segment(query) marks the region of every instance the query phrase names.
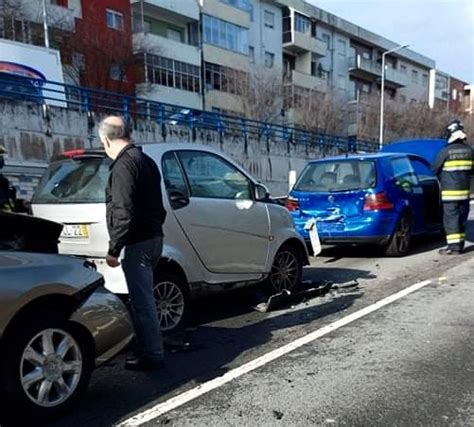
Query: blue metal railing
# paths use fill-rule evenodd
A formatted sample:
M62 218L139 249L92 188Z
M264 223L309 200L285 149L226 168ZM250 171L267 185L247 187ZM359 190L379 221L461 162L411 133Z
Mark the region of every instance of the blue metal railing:
M41 104L48 104L84 112L90 117L91 112L96 113L104 113L119 114L132 121L141 119L153 121L161 125L165 136L167 126L179 125L189 127L193 134L202 129L211 129L223 136L230 135L243 137L247 146L249 137L266 140L286 143L289 152L292 146L304 146L307 150L317 148L324 154L336 149L342 152L373 152L379 150L376 142L335 135L306 129L298 127L249 119L243 117L215 112L203 111L113 92L82 87L51 81L45 81L22 78L16 78L0 73L0 99L4 99L14 102L27 102Z

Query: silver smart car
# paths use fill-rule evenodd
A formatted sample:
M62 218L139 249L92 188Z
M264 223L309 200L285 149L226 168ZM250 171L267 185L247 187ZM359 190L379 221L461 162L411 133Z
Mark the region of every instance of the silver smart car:
M162 330L170 330L182 324L189 311L189 304L192 299L206 294L255 284L266 280L275 290L290 289L300 282L303 265L309 263L305 242L295 230L291 217L286 209L271 200L266 189L228 157L207 147L190 144L143 144L143 151L155 160L161 172L165 207L168 213L164 226L165 235L163 257L157 269L155 291L160 310ZM66 153L52 162L43 177L33 197L32 208L35 215L65 224L59 247L61 253L84 256L93 261L105 278L107 288L118 294L128 293L121 268L112 269L106 266L105 259L109 241L105 218L105 190L110 162L102 151L89 151L77 150Z
M58 224L23 215L0 213L0 398L1 404L0 423L8 416L19 422L25 418L36 420L68 409L86 388L93 368L114 356L130 342L133 332L127 309L118 297L105 289L103 278L88 261L44 252L57 252L57 241L62 227Z

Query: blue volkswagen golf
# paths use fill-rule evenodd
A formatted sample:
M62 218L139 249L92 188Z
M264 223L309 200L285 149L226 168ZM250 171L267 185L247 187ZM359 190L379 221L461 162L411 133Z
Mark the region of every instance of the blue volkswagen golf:
M287 206L291 213L297 230L309 242L309 232L305 227L309 221L315 220L321 244L376 244L382 246L387 256L404 256L409 250L413 236L438 231L442 226L442 214L439 184L430 167L430 162L446 142L442 140L424 140L419 149L409 141L389 146L382 153L342 156L322 159L309 162L298 178L288 198ZM406 154L406 149L419 154Z

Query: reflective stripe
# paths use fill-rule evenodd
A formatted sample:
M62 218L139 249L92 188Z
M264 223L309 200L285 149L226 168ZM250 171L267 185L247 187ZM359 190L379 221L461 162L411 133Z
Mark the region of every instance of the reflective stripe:
M448 171L446 172L455 171L470 171L473 167L473 160L448 160L444 163L443 167L443 171Z
M451 167L443 167L443 171L447 172L458 171L471 171L473 167L469 166L453 166Z
M473 162L472 160L447 160L444 164L445 167L449 167L454 166L452 167L459 166L471 166L472 168Z
M451 201L468 200L470 196L470 190L443 190L442 193L442 200L445 201Z
M454 234L450 234L446 236L446 239L448 244L455 243L459 243L464 242L465 238L465 233L458 233Z

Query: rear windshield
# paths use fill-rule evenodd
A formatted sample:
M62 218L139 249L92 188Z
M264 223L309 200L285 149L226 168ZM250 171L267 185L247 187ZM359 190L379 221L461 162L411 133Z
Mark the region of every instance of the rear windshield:
M110 161L109 158L79 158L63 160L51 164L43 176L33 196L32 203L41 204L87 203L101 203L105 202L105 190L108 178Z
M344 191L368 189L374 187L376 183L375 163L373 161L345 160L339 161L328 161L311 163L305 168L294 186L294 190L298 191L315 192Z

